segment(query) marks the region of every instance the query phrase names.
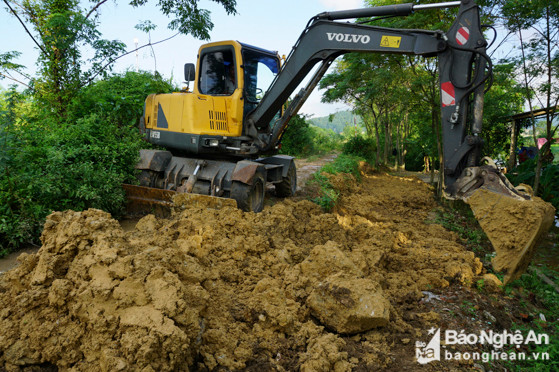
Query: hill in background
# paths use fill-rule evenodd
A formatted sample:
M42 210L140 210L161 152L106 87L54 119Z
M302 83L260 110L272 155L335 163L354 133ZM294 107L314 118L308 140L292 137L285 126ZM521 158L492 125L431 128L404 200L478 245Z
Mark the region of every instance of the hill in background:
M330 129L339 134L341 134L346 126L355 126L362 127L362 121L361 117L355 114L350 111L341 111L334 114L327 116L307 119L311 124L318 127L326 129Z

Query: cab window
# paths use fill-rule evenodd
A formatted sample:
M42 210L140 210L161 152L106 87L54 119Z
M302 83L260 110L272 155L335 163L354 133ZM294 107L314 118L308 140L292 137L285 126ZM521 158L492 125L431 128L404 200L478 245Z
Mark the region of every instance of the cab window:
M279 71L279 61L277 57L272 56L249 49L245 49L243 53L244 79L244 98L245 96L244 113L245 116L253 110L258 104L270 86L275 77ZM280 114L278 113L269 125L270 127L279 118Z
M244 50L243 55L245 95L249 103L258 103L268 89L279 70L279 63L278 59L266 54L261 53L251 50Z
M223 50L219 51L210 51L203 54L200 65L200 79L199 90L201 94L218 95L231 95L237 87L237 81L233 50Z

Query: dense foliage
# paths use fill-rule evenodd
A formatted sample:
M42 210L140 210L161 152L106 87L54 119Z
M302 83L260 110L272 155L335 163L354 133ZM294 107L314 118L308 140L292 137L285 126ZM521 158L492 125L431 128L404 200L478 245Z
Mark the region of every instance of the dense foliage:
M302 115L297 114L290 120L289 125L284 133L281 142L281 148L280 153L298 157L324 154L331 151L339 149L341 143L342 137L330 129L321 128L310 125L309 121Z
M559 213L559 162L542 167L540 178L540 186L537 193L541 198L553 204L556 209L557 213ZM533 185L536 175L535 171L536 159L529 159L516 168L507 174L508 179L515 185L522 183Z
M362 135L357 134L347 139L343 144L342 151L344 154L357 156L365 159L372 164L374 164L375 154L376 150L375 145L371 138L368 138Z
M0 117L0 138L3 150L0 157L0 256L24 242L32 242L39 236L45 216L55 210L97 208L119 215L124 205L124 194L120 185L135 180L134 168L140 147L145 146L135 125L143 109L143 102L147 92L169 92L174 88L160 77L145 73L128 73L111 76L84 89L69 103L66 120L62 120L48 112L38 110L32 96L20 94L13 90L3 93Z

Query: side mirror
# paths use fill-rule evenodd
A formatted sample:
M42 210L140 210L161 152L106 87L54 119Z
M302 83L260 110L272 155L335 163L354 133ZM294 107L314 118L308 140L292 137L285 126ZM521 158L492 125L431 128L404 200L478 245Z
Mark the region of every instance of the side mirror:
M187 82L194 81L195 79L195 65L192 63L186 63L184 66L184 71L185 81Z

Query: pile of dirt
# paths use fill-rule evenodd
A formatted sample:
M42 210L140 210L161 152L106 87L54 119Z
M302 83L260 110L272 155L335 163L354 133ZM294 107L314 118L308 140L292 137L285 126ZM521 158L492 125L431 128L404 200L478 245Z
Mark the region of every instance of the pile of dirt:
M395 341L415 339L438 318L434 312L414 313L409 309L423 296L422 290L447 286L453 281L470 285L481 271L481 262L457 242L459 237L438 225L425 222L435 205L430 188L417 179L392 177L384 174L366 174L361 183L340 175L331 180L342 191L335 213L323 213L317 205L307 201L282 201L257 214L226 207L218 211L178 203L170 219L159 219L150 214L138 222L135 230L125 233L111 216L98 210L55 213L48 218L42 237L43 246L36 255L25 255L17 268L0 276L0 365L11 371L29 365L55 365L63 370L140 370L144 371L238 369L266 370L347 371L357 368L377 369L395 364L391 351ZM413 344L408 357L414 359Z

